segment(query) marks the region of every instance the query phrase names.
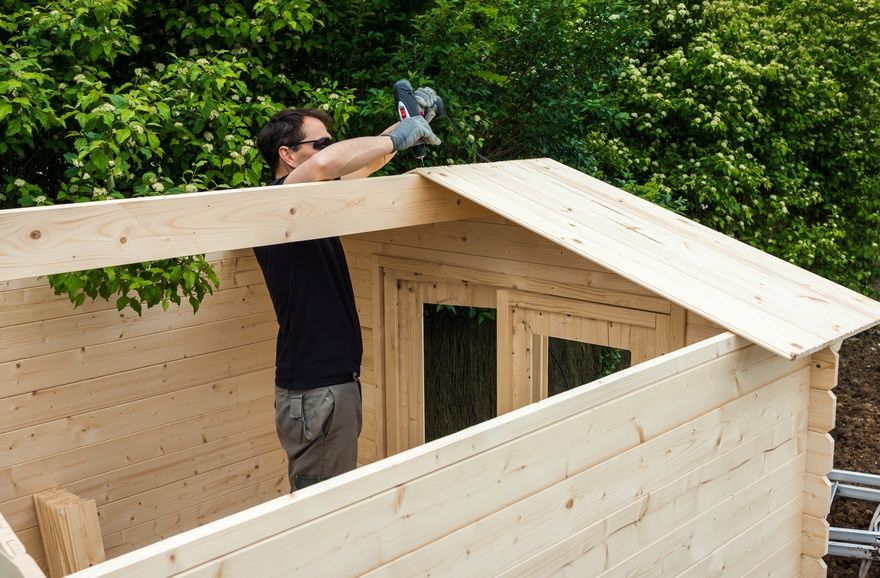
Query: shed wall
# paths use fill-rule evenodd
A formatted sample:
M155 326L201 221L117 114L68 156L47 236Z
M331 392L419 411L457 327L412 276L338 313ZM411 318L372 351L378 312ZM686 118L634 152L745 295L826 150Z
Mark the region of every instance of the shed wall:
M0 283L0 488L0 510L29 552L45 568L45 559L31 495L57 485L97 502L107 556L112 557L264 501L287 491L286 466L274 429L273 394L275 320L255 258L250 250L213 255L221 289L206 299L196 316L188 306L163 312L160 308L145 310L142 318L129 310L119 313L111 302L99 300L74 309L67 296L55 296L45 279L26 279Z
M796 576L803 563L805 489L812 456L808 429L814 366L810 359L789 362L727 333L500 417L302 491L83 572L79 576L165 576L182 571L193 577L228 575L439 576L483 575L530 576L559 572L593 576L634 574L751 576L768 572Z

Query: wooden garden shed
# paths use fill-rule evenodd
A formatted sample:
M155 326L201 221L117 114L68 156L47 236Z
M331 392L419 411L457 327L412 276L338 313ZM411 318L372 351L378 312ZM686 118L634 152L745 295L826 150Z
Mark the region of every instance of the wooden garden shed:
M0 575L30 576L48 568L32 496L58 486L96 504L107 561L75 574L82 577L243 576L678 576L824 576L833 443L837 349L842 340L880 322L879 303L549 159L419 169L401 176L2 211L0 215L0 509ZM364 422L357 470L288 496L285 459L275 436L272 411L275 319L250 246L342 235L362 325ZM423 305L434 303L497 308L497 418L425 444ZM141 317L99 301L76 309L48 288L45 274L207 252L222 281L195 316L188 310L149 310ZM552 337L629 350L633 367L547 398L547 346Z

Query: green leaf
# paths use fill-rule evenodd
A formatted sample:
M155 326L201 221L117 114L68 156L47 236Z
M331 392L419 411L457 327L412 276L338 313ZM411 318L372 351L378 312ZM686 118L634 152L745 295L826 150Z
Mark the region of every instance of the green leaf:
M122 144L128 140L131 135L131 131L128 127L124 127L120 129L118 129L114 132L117 143Z
M158 102L155 106L156 106L159 113L162 118L166 120L170 119L171 113L169 106L162 102Z

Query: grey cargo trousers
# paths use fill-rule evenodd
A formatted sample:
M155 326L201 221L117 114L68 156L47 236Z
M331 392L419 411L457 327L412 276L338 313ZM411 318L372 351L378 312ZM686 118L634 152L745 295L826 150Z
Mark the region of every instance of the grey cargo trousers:
M288 473L292 492L356 468L357 462L357 446L362 424L362 401L359 381L355 376L350 382L304 390L290 390L276 386L275 397L276 428L282 447L288 456Z

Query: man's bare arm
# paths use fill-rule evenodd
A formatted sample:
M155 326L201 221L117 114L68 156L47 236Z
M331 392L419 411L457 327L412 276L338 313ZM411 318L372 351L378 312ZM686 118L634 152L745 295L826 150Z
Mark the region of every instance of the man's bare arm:
M285 184L331 180L364 170L369 167L376 166L376 170L387 162L386 157L390 160L394 153L392 141L388 136L377 136L373 137L359 137L338 142L319 152L294 170L285 178Z
M322 150L304 162L285 178L285 184L331 180L362 171L362 175L373 166L378 167L383 160L397 150L405 150L420 142L432 145L439 145L440 141L422 116L407 118L396 125L387 135L349 139L332 145Z
M392 160L396 153L397 152L391 152L390 154L382 156L375 161L362 168L341 176L343 180L358 178L364 178L369 176L381 168L386 164ZM385 136L396 128L399 123L395 123L384 130L381 136Z

